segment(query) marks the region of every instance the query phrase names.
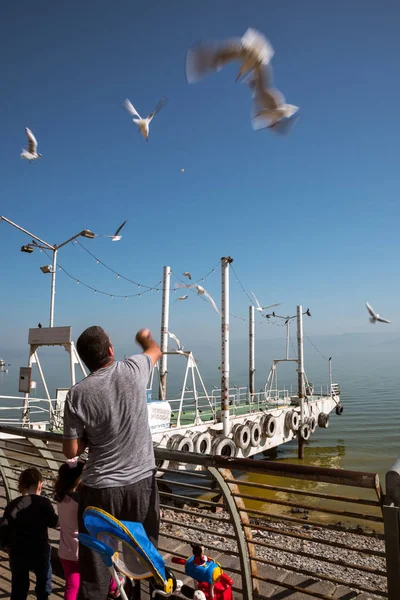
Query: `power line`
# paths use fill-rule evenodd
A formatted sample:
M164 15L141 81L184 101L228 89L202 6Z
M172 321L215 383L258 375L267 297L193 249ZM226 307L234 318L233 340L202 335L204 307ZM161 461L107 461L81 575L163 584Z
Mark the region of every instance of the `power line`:
M304 333L305 336L309 342L320 356L325 360L328 362L329 362L329 359L325 357L322 353L316 346L312 341L307 335L308 334Z

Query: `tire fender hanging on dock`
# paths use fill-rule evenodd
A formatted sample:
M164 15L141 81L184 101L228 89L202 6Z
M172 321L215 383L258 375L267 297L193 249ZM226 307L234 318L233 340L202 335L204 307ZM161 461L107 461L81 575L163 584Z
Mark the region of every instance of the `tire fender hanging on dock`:
M342 415L344 408L341 404L337 404L335 411L338 416Z
M260 423L256 421L253 421L248 423L250 428L250 445L253 447L258 447L260 443L262 431Z
M172 450L176 451L187 452L193 452L194 446L193 439L184 435L178 434L174 434L168 441L167 447Z
M270 414L266 414L261 417L260 423L263 434L265 434L268 438L272 438L275 435L277 426L276 421L276 419Z
M233 440L220 434L220 436L215 437L212 443L212 454L221 456L230 457L235 457L237 450L236 446Z
M299 413L293 410L288 412L285 417L285 424L286 428L293 431L294 432L298 430L299 426Z
M234 444L242 450L246 450L249 446L251 442L251 434L249 425L245 422L244 424L238 425L235 430L233 434L233 438Z
M199 433L195 435L193 439L194 447L194 452L200 454L210 454L212 445L211 440L211 435L207 432L202 432L204 433Z
M301 426L299 432L301 437L306 441L310 438L311 432L309 423L306 420Z
M313 433L315 432L317 425L316 417L312 416L308 419L308 423L310 430L310 432Z
M318 417L318 423L319 427L324 428L328 428L329 426L330 417L329 414L321 413L320 413Z

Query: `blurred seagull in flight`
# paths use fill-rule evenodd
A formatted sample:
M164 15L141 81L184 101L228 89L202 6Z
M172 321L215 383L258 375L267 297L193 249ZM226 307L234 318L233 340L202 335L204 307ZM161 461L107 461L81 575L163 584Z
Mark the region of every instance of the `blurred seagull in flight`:
M366 302L366 307L370 316L370 321L373 325L377 322L387 323L391 323L391 321L386 319L382 317L377 313L374 310L368 302Z
M251 293L254 298L256 304L254 308L260 312L262 312L262 311L272 307L280 306L280 303L270 305L262 307L261 306L255 294L251 290Z
M38 153L37 150L38 143L34 135L30 129L26 127L25 130L28 140L28 150L23 148L20 156L24 159L29 160L30 164L34 160L38 159L38 158L42 157L42 154Z
M95 237L106 237L111 238L112 241L119 241L122 239L122 235L118 235L120 234L120 232L126 223L127 221L126 219L118 228L114 234L112 235L106 235L100 234Z
M191 276L190 272L184 272L183 275L184 276L188 278L190 280L191 280Z
M177 289L178 288L186 288L195 289L197 290L197 294L200 295L204 296L212 306L215 311L219 314L220 314L220 312L215 302L211 296L204 287L198 284L185 284L180 283L176 284Z
M200 43L187 51L186 60L186 76L188 83L194 83L200 80L211 71L219 70L226 64L232 61L239 60L241 64L239 72L236 78L236 82L244 75L256 67L263 65L267 65L270 61L274 54L274 50L268 40L257 30L250 28L245 32L242 38L232 38L219 45L206 43Z
M177 346L177 351L180 352L178 351L182 352L183 351L183 347L180 343L179 339L176 336L176 335L171 332L167 331L169 337L174 340Z
M188 297L188 295L185 295L178 297L177 300L186 300Z
M269 127L274 129L280 133L285 133L289 126L294 125L295 119L288 120L300 109L297 106L286 103L284 96L277 90L271 87L272 72L270 66L256 67L248 79L248 83L252 91L252 105L251 118L253 130L257 130Z
M148 141L149 133L149 128L150 124L157 112L158 112L164 107L167 102L167 97L162 97L155 108L146 118L142 118L136 110L132 104L129 99L125 99L122 103L123 108L132 116L137 118L132 119L135 124L138 125L139 129L138 133L142 133L143 137Z

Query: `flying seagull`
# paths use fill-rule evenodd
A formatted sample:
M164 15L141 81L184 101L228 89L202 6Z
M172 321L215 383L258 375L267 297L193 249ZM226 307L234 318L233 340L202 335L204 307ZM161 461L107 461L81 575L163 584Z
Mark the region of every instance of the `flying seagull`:
M176 335L171 332L167 331L169 337L174 340L177 346L177 351L183 351L183 347L180 342Z
M268 41L261 33L254 29L248 28L242 38L232 38L219 45L206 43L200 43L187 51L186 60L186 76L188 83L194 83L200 80L211 71L219 70L227 63L237 60L241 61L241 66L236 81L253 69L258 66L267 65L270 61L274 54L274 50Z
M139 127L138 133L142 133L143 137L148 141L149 133L149 128L150 124L157 112L158 112L166 105L167 101L167 97L162 97L155 108L146 118L142 118L136 110L132 104L129 99L125 99L122 103L123 108L132 116L137 118L132 119L135 124Z
M221 314L215 302L211 296L204 287L198 284L185 284L179 283L175 285L178 288L185 288L196 289L198 295L201 295L208 300L214 309L217 313L217 314Z
M122 235L118 235L120 234L120 232L126 223L127 221L126 219L118 228L114 234L112 235L107 235L99 234L95 237L106 237L111 238L111 241L119 241L122 239Z
M183 275L184 276L188 278L190 280L191 280L191 276L190 272L184 272Z
M382 317L377 313L374 310L368 302L366 302L366 307L369 313L370 317L370 321L373 325L377 322L387 323L391 323L391 321L386 319Z
M30 129L26 127L25 130L28 140L28 150L23 148L20 157L27 160L31 163L32 161L42 157L42 154L38 153L37 150L38 143L34 135Z
M188 295L182 295L184 296L180 296L176 299L179 300L186 300L188 297Z
M252 126L254 130L262 129L267 127L272 128L281 133L287 132L288 124L288 120L299 110L297 106L286 103L285 99L281 92L271 87L272 81L272 72L269 64L255 68L247 82L252 90L252 105L251 116ZM289 125L293 125L294 121L292 118Z
M262 307L261 306L255 294L251 291L252 296L253 296L256 303L255 308L257 310L260 312L269 308L277 306L280 306L280 303L275 304Z

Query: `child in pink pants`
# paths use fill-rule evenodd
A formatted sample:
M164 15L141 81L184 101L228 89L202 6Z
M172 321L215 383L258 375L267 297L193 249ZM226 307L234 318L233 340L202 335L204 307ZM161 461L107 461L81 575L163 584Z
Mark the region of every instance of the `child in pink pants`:
M80 483L84 464L76 459L69 460L60 467L57 480L55 484L55 497L57 504L60 528L60 537L59 550L58 554L63 568L66 582L64 600L77 600L80 582L79 563L78 554L79 550L78 529L78 505L77 490ZM110 583L109 596L113 598L119 597L119 591L116 583L112 577Z

